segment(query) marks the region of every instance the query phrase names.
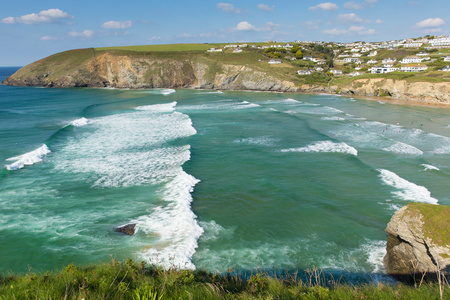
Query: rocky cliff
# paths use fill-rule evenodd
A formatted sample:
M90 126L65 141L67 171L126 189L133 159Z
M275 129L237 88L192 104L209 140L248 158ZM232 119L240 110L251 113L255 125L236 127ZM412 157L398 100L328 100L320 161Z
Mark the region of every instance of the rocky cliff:
M403 101L417 101L425 103L433 103L450 104L450 82L433 83L427 82L409 82L405 80L386 79L382 78L358 79L345 84L337 85L313 85L301 84L295 76L295 69L290 70L288 75L278 72L276 67L270 68L261 68L268 63L260 63L257 59L251 62L235 63L230 63L225 59L219 60L202 53L156 53L132 51L127 52L109 51L101 51L93 49L79 49L56 54L33 63L24 67L5 80L2 84L24 86L67 87L105 87L128 88L190 88L232 90L244 90L311 93L328 93L359 96L384 96Z
M203 59L201 55L168 55L148 54L120 55L107 52L87 58L80 63L71 67L64 67L65 61L60 59L54 59L48 58L26 66L5 80L2 84L24 86L65 87L105 87L128 88L193 88L206 89L276 91L283 92L290 91L294 92L298 91L294 84L248 66L218 63L211 60Z
M430 102L450 104L450 82L430 83L432 82L409 82L405 80L399 80L379 78L373 78L371 79L357 79L350 84L342 87L336 86L329 88L333 90L339 90L340 94L366 96L382 96L400 100L412 100L425 103Z
M387 248L387 253L384 258L384 263L387 273L403 280L412 280L415 278L421 278L425 274L432 278L436 278L436 274L440 273L448 277L450 274L450 207L446 206L417 203L411 203L396 212L387 226L386 231L388 235Z

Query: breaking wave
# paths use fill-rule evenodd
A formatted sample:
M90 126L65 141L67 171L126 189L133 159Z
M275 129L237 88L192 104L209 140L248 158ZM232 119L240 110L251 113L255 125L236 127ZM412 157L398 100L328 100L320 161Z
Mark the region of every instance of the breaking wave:
M41 162L43 158L44 157L51 152L47 145L43 144L42 146L32 151L16 157L12 157L7 159L7 161L15 161L15 162L11 164L6 166L7 170L17 170L22 168L26 165L32 165L36 163Z
M358 152L356 149L342 142L341 143L337 143L330 141L320 141L305 147L285 149L281 150L281 152L326 152L328 153L333 152L340 153L344 153L352 155L357 156Z

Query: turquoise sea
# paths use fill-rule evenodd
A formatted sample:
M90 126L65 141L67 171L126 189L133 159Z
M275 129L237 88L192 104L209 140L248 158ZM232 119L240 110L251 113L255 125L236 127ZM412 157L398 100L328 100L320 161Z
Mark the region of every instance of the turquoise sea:
M382 262L386 244L385 226L397 209L411 201L450 205L450 108L403 106L339 96L170 89L139 90L91 89L58 89L0 86L0 273L58 269L72 262L81 265L128 257L155 263L168 267L197 268L213 271L280 270L302 270L315 267L351 278L379 278L384 272ZM113 228L128 223L137 223L137 233L132 237L115 232ZM0 80L13 73L18 68L0 68Z

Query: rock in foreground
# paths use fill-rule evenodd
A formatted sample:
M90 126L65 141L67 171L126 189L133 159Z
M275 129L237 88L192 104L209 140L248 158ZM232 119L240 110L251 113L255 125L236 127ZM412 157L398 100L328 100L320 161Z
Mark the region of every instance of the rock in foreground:
M387 253L384 258L384 263L387 273L401 280L411 281L415 278L422 278L423 274L427 274L427 278L437 278L438 271L443 275L450 276L450 207L446 206L418 203L412 203L405 206L395 213L388 225L386 231L388 235L387 248Z
M120 232L129 235L134 235L136 231L135 232L135 228L136 224L135 223L129 224L128 224L114 228L116 232Z

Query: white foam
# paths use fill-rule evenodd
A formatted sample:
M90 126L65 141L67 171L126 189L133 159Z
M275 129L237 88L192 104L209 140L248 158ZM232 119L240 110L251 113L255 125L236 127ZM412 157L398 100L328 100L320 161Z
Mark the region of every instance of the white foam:
M169 95L176 92L176 90L172 89L162 89L161 92L162 95Z
M254 137L239 139L234 140L233 142L236 143L241 143L249 145L254 145L269 146L273 146L280 140L266 136L261 136L263 137Z
M14 163L6 166L7 170L17 170L22 168L26 165L32 165L36 163L41 162L43 158L44 157L51 152L49 148L44 144L42 146L32 151L16 157L12 157L7 159L7 161L12 161L16 160Z
M91 122L91 121L83 117L82 118L75 120L71 123L73 126L77 127L84 126Z
M155 104L151 105L141 106L134 108L137 110L142 110L154 112L171 112L175 110L175 105L176 107L177 103L175 100L174 102L162 104Z
M305 147L285 149L281 150L281 152L325 152L329 153L331 152L351 154L352 155L357 156L357 152L358 153L356 149L342 142L341 143L337 143L330 141L320 141Z
M185 172L181 172L172 180L165 185L163 199L168 205L157 207L151 215L139 217L136 222L140 229L147 234L153 234L158 236L158 241L149 248L142 250L139 254L142 258L152 263L156 263L166 268L195 269L195 265L191 261L193 255L197 247L197 241L204 231L197 223L195 214L192 212L190 204L192 201L191 193L195 184L200 181Z
M335 116L328 116L320 118L323 120L338 121L343 121L346 119L341 117Z
M381 240L379 241L370 241L365 244L364 244L360 247L364 250L363 251L367 253L367 262L374 267L372 273L385 273L385 268L383 263L383 259L386 253L386 241Z
M303 102L290 98L286 99L285 98L284 102L291 103L301 103Z
M418 156L423 154L423 152L417 148L411 145L400 142L398 142L386 148L383 148L383 150L399 154L404 154Z
M422 164L423 168L424 166L424 171L434 170L439 171L440 171L440 169L432 165L426 164Z
M377 169L380 173L379 177L380 177L384 184L394 187L398 191L393 191L392 194L395 198L402 200L409 201L429 203L433 204L437 204L438 200L432 197L430 191L424 187L417 185L402 178L393 172L383 169Z

